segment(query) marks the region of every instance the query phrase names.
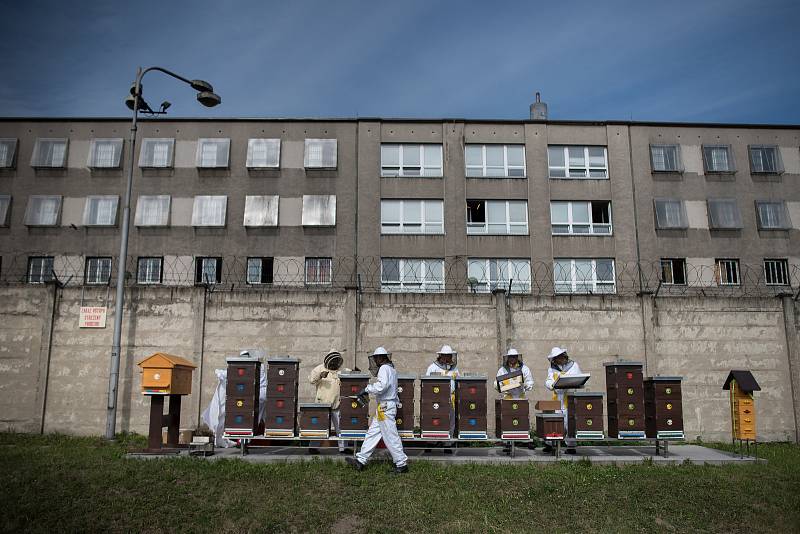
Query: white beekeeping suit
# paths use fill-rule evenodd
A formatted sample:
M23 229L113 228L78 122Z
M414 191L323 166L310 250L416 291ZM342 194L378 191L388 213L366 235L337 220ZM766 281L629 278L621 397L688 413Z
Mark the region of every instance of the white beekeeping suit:
M441 349L437 352L437 357L431 365L426 369L426 375L431 376L441 375L450 377L451 402L450 411L450 436L454 436L456 420L455 419L455 378L459 376L459 372L457 366L457 352L452 349L449 345L443 345Z
M554 389L555 382L562 376L571 376L583 374L577 362L568 359L566 348L553 347L548 357L549 364L547 377L545 381L545 387L553 392L553 400L558 400L561 404L561 408L560 412L563 416L565 432L566 435L568 424L568 416L567 412L568 402L568 391L563 389ZM573 448L576 441L568 438L564 440L568 448Z
M496 378L516 370L521 370L523 377L523 385L502 393L504 399L524 399L527 392L532 390L534 386L534 382L532 374L528 366L523 363L521 356L516 349L510 348L504 356L503 360L503 364L497 372ZM496 380L494 384L495 389L499 391L499 387Z
M384 347L378 347L370 357L370 371L377 377L376 381L370 384L358 395L363 398L368 395L374 395L377 405L376 414L372 419L361 448L355 458L350 457L346 458L347 462L359 470L363 469L378 444L382 438L391 455L395 466L392 473L403 473L408 471L407 463L408 459L404 451L396 426L396 415L399 398L397 392L398 383L396 371L390 359L391 355Z

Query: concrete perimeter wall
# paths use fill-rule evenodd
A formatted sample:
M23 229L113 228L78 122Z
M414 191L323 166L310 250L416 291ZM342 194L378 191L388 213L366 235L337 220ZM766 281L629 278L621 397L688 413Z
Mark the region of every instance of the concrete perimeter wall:
M147 433L148 404L139 392L141 376L137 362L157 350L183 356L197 364L192 395L183 401L182 428L195 428L216 387L215 369L224 367L225 358L244 348L264 349L271 355L287 354L301 358L300 401L313 400L314 390L305 377L330 347L344 350L346 366L367 369L367 354L380 344L392 350L398 371L421 374L444 342L458 349L460 370L495 376L501 354L509 345L521 350L535 377L533 400L551 398L543 386L547 368L546 355L553 345L565 346L585 371L593 374L588 390L605 391L603 363L619 359L643 360L646 375L683 375L684 424L688 439L729 440L730 424L726 394L720 388L730 369L752 369L763 390L757 394L758 433L761 440L797 440L800 409L800 305L789 297L764 299L585 296L546 297L460 294L358 294L354 289L343 292L286 291L258 292L208 292L203 288L132 288L127 291L120 379L117 430ZM113 293L101 288L57 288L53 286L0 287L0 430L104 434L114 304ZM79 306L109 306L106 329L79 329ZM489 402L489 423L493 423L493 403Z

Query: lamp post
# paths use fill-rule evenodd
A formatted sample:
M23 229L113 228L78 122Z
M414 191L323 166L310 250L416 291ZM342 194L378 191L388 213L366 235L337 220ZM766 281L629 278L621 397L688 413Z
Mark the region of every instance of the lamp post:
M221 98L213 92L211 84L202 80L190 80L161 67L138 68L135 81L131 88L131 94L126 100L126 104L132 111L132 119L128 155L129 163L126 188L123 207L120 251L119 255L116 286L115 315L109 380L107 410L106 439L113 440L115 435L121 343L121 333L124 299L124 285L128 247L130 212L130 199L132 191L133 173L138 111L150 114L163 114L169 105L168 101L162 104L160 111L154 112L142 98L142 78L148 71L160 71L189 85L198 92L197 99L205 107L213 107L221 103Z

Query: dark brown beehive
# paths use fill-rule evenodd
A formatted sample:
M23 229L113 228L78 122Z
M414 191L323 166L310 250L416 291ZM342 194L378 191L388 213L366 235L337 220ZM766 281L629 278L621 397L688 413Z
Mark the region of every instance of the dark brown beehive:
M269 437L293 437L296 433L296 411L298 391L299 359L284 356L284 357L267 358L267 394L265 430L265 435Z
M467 375L456 378L456 415L457 419L456 430L459 439L487 439L487 377L478 375Z
M655 439L684 439L682 408L682 396L681 385L682 377L656 376L658 377L649 377L644 381L645 397L645 420L647 437Z
M567 405L568 437L583 440L604 439L603 402L603 394L590 392L571 392L567 398Z
M227 366L227 376L224 432L226 436L235 437L252 437L258 432L258 425L261 362L256 358L232 357L226 358Z
M619 361L604 364L606 371L607 401L608 411L608 433L610 438L617 439L645 439L645 418L644 403L643 366L641 362Z

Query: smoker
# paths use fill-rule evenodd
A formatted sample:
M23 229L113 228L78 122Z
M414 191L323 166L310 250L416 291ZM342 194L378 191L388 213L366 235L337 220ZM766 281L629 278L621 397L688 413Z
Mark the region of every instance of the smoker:
M457 420L456 431L459 439L487 439L487 377L482 375L464 375L456 378L456 416Z
M267 401L265 411L266 415L265 430L265 437L294 437L296 433L296 415L298 393L299 359L284 356L267 358Z
M604 363L606 374L608 417L608 432L610 438L619 439L642 439L646 438L645 427L643 368L642 362L624 361Z
M447 440L451 439L450 431L451 401L450 378L438 375L421 376L421 399L420 403L421 409L421 438L426 439L440 439Z

